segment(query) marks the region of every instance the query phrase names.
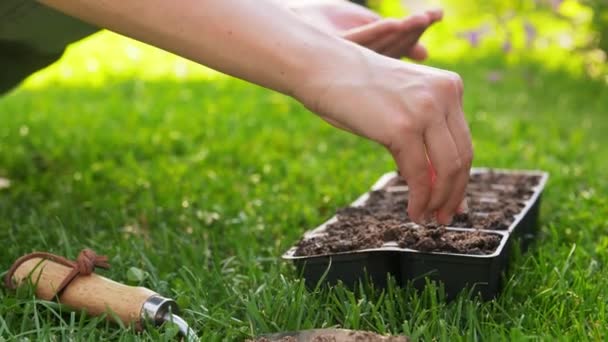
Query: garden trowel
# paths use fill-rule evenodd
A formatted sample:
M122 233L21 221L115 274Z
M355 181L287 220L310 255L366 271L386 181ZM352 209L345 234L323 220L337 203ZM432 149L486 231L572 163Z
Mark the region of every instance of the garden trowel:
M181 334L187 341L198 341L199 339L185 321L177 315L178 309L176 302L171 299L165 298L147 288L141 287L128 286L111 280L94 273L79 276L79 271L86 267L86 259L80 259L75 262L68 261L64 258L43 252L38 252L23 257L15 263L7 275L6 281L7 287L15 288L25 283L31 283L35 288L36 297L45 300L52 300L57 298L58 302L74 310L83 310L91 316L107 315L108 319L121 322L124 326L134 326L137 331L144 328L146 323L160 325L166 322L172 322L178 327ZM68 280L69 286L62 286ZM63 291L56 291L64 287Z

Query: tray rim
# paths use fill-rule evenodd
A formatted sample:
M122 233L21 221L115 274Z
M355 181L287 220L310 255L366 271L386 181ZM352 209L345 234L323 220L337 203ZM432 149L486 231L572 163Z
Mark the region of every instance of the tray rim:
M526 201L525 205L516 216L510 226L504 230L493 230L445 226L448 231L462 231L469 232L478 231L484 233L501 235L501 241L499 245L493 253L480 255L445 252L425 252L413 249L393 246L386 246L334 253L321 254L308 256L296 256L295 252L297 248L295 244L290 247L281 257L285 260L299 260L342 255L342 256L375 252L403 252L420 254L439 255L444 255L488 259L494 258L498 256L502 253L514 230L538 200L544 189L549 177L549 173L545 171L532 169L512 169L481 167L476 167L471 169L470 174L477 174L487 172L513 174L532 175L541 177L537 185L533 188L534 192ZM379 190L383 188L399 174L395 170L382 174L369 190L364 193L352 202L349 206L361 206L367 199L372 191ZM318 226L310 230L304 232L301 237L307 238L317 234L325 230L326 226L338 220L335 214Z

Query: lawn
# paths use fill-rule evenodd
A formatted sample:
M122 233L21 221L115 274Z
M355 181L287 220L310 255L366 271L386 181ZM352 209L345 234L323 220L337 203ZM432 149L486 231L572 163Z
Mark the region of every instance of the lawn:
M0 270L2 274L17 257L35 250L45 250L73 258L86 246L110 257L112 269L100 273L121 282L145 286L177 300L184 310L183 314L204 341L239 340L265 332L334 326L404 334L420 340L605 340L608 336L608 178L605 173L608 168L608 88L604 82L589 80L577 73L522 60L516 63L500 55L480 54L474 58L433 59L428 63L460 72L465 82L465 111L473 133L476 154L474 166L539 169L551 172L541 210L541 236L530 252L515 259L506 277L505 290L497 300L485 303L465 295L446 303L440 290L432 286L418 294L410 288L391 287L384 293L365 286L355 293L341 288L306 290L292 266L279 257L306 230L314 227L368 188L380 174L395 168L392 161L381 147L330 127L289 98L188 63L180 59L108 33L102 33L73 47L59 64L34 76L0 102L0 176L12 182L0 191ZM170 339L176 330L164 327L141 334L67 311L51 302L36 301L27 291L16 294L0 288L0 340L97 340Z

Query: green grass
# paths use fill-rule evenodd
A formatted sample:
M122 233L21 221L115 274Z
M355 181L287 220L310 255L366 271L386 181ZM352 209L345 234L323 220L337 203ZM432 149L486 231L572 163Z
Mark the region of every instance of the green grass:
M204 341L244 339L253 335L275 331L336 326L408 335L421 340L603 340L607 339L608 263L608 133L608 87L568 72L544 70L541 64L508 62L496 56L429 62L461 73L466 83L465 105L476 148L475 166L541 169L552 173L542 203L540 239L530 253L517 257L509 271L505 291L496 301L484 302L463 295L448 303L433 285L420 294L409 288L390 288L383 293L364 286L354 293L341 288L306 290L291 265L280 260L280 255L307 229L312 228L367 189L378 176L394 167L387 153L377 145L331 128L292 100L260 88L200 68L179 59L105 33L73 48L59 64L36 76L0 102L0 176L12 180L11 188L0 190L0 270L6 270L15 258L34 250L45 250L73 258L85 246L111 257L112 269L99 273L127 284L145 286L176 299L185 310L184 315ZM97 340L170 339L175 331L167 327L140 333L67 311L54 303L37 301L25 289L16 294L0 288L0 339L65 340ZM486 75L495 69L504 71L502 82L489 83ZM131 266L147 272L143 280L128 275ZM103 57L104 47L112 47L109 57Z

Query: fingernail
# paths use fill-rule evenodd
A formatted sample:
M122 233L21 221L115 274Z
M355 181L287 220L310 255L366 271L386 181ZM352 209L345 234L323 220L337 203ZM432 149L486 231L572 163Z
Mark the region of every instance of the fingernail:
M454 215L452 214L448 215L444 213L442 213L437 215L438 223L442 224L443 225L448 225L452 223Z
M459 207L458 211L459 215L461 213L468 213L469 208L468 207L468 202L466 198L464 198L461 203Z
M416 219L411 218L413 222L419 225L426 225L427 223L426 215L422 214Z

